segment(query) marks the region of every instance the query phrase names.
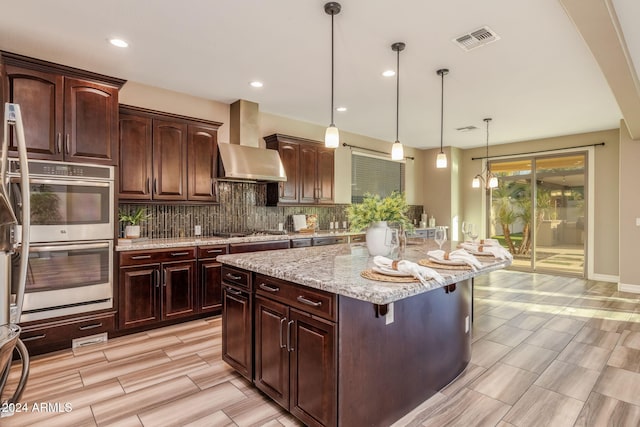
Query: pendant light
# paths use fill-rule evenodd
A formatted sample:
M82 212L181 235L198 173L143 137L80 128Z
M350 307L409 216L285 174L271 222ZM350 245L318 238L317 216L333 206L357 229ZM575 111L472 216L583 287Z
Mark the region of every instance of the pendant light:
M325 146L328 148L337 148L339 145L339 131L334 122L334 16L341 11L341 5L336 2L329 2L324 5L324 9L327 14L331 15L331 122L325 133Z
M447 69L437 69L437 74L441 76L441 127L440 148L440 152L437 156L436 161L436 168L447 168L447 157L443 150L443 111L444 89L444 76L450 71Z
M395 42L391 47L393 51L397 52L396 84L396 137L395 141L392 146L391 159L397 161L404 160L404 154L403 145L399 141L398 133L399 125L399 61L400 51L404 50L406 46L404 42Z
M482 172L474 177L472 184L472 188L480 188L480 180L484 181L486 184L486 188L489 189L498 187L498 181L497 177L492 174L490 170L489 161L489 122L493 119L489 118L485 118L484 120L486 123L486 157L485 155L486 163L486 177L482 177Z

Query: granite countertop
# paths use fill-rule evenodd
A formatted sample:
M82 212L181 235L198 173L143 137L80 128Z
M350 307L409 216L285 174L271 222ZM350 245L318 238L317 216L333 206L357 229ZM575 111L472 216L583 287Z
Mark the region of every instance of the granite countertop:
M319 231L315 234L301 233L294 233L267 235L259 235L240 237L191 237L179 238L151 239L132 243L125 245L117 244L115 249L117 251L148 250L211 245L221 245L235 243L245 243L294 239L305 238L331 237L350 236L364 234L361 232L339 232Z
M431 280L431 287L427 288L418 282L402 283L373 281L361 277L360 273L373 266L373 258L368 253L365 244L340 244L331 246L311 247L274 251L270 251L269 256L265 256L265 252L221 255L216 258L222 263L288 281L337 294L377 304L386 304L438 288L442 286ZM498 260L492 257L477 257L483 264L483 268L477 271L465 270L438 270L446 280L446 285L458 282L487 272L504 268L510 265L510 261ZM438 248L435 243L428 240L421 244L407 246L404 259L416 262L425 257L427 252Z

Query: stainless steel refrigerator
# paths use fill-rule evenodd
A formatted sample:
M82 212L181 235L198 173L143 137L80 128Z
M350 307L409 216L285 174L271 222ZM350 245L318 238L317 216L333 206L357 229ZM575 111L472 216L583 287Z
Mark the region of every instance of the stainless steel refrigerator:
M21 315L24 296L29 249L30 210L29 177L27 155L22 117L19 105L6 103L4 108L3 133L0 174L0 418L13 415L14 404L19 401L27 381L29 370L29 356L26 348L19 338L20 330L18 323ZM18 222L7 194L7 181L8 149L10 138L17 148L20 164L20 185L23 191L21 227L17 227ZM13 360L14 349L21 359L21 373L20 378L13 391L5 390L9 373ZM18 269L12 269L12 260L18 263ZM17 280L12 280L11 274L18 274Z

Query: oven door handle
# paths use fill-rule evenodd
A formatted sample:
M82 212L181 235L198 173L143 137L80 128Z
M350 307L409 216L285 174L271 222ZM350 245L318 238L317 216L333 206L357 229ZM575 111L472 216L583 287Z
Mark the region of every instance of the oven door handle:
M112 184L109 182L96 181L86 180L80 180L60 179L51 177L51 179L47 178L30 178L29 181L30 184L44 184L69 185L91 187L108 187ZM19 182L19 177L12 177L10 180L11 183Z
M110 245L108 241L103 243L79 244L61 245L57 245L39 246L31 245L30 252L36 252L57 251L87 249L92 249L109 248Z

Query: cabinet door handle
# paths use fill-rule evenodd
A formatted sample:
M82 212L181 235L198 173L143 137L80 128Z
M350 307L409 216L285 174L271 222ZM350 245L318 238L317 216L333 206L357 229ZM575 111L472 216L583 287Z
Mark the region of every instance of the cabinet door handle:
M22 341L25 342L33 341L46 338L46 334L42 334L40 335L36 335L31 337L21 338Z
M166 279L167 273L166 268L163 268L161 274L161 279L163 287L166 287Z
M156 282L155 287L158 288L159 288L160 284L160 273L159 269L154 270Z
M147 177L146 180L145 186L147 193L151 193L150 181L150 177Z
M225 277L227 277L233 280L241 280L242 278L241 276L237 276L230 273L227 273Z
M78 329L82 331L98 328L102 327L103 325L103 323L101 321L100 323L88 325L79 326Z
M137 260L150 259L151 257L151 255L140 255L136 256L131 256L132 261L133 260Z
M62 138L62 134L60 132L57 134L56 145L54 151L61 154L62 150L61 142Z
M287 327L287 344L286 342L287 350L290 352L294 350L292 346L291 345L291 327L294 322L293 320L292 320L288 322Z
M189 252L173 252L172 251L171 256L177 257L175 256L183 256L188 255L191 253Z
M266 291L276 293L274 292L279 292L279 287L273 287L266 284L264 283L262 283L258 286L262 289Z
M301 302L301 303L315 307L318 307L322 305L322 302L320 301L313 301L304 297L305 296L299 296L297 297L297 301Z
M283 337L283 334L284 324L286 321L287 320L286 317L283 317L280 321L279 341L280 348L285 348Z
M213 249L211 250L207 250L207 253L221 253L224 251L221 249Z
M240 296L242 295L242 292L238 290L231 288L226 288L226 291L231 294L233 295Z
M153 183L153 193L156 194L157 194L157 178L154 178Z
M65 153L68 154L70 153L70 134L68 133L66 134L65 143Z

